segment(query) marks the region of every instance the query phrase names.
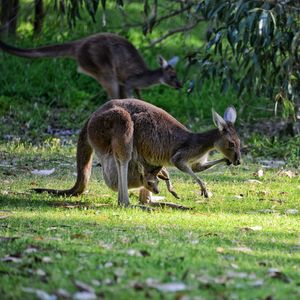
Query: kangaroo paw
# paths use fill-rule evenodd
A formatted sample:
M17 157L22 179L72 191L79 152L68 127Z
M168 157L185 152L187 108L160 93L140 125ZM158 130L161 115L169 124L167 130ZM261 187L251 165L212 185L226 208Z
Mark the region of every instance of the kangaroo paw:
M175 198L180 199L180 198L177 193L173 190L168 191L172 194Z
M201 191L201 196L204 196L205 198L209 198L209 195L206 189L207 188L202 188Z

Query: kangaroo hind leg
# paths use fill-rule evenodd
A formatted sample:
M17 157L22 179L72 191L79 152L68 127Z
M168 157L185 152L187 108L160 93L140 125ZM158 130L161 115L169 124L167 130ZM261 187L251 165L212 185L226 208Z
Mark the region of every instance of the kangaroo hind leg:
M114 119L112 129L112 134L111 145L112 151L116 164L117 168L118 182L118 204L122 206L129 206L128 187L128 164L132 157L133 147L133 131L134 129L130 114L126 111L122 109L118 108L111 112L112 116Z

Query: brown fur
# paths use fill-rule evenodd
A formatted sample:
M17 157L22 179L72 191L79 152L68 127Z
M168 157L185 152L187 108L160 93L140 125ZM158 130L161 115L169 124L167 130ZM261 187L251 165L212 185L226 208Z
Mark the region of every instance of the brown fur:
M194 173L205 170L220 162L232 163L236 165L240 163L240 146L239 139L231 123L226 121L217 114L213 112L214 120L218 128L204 133L192 133L164 110L142 101L133 99L125 99L123 100L112 100L106 103L93 113L81 132L77 148L77 167L78 171L77 180L73 188L69 190L68 194L77 194L85 188L90 175L92 151L95 151L102 165L107 163L107 157L114 159L116 170L112 176L117 176L118 192L118 204L129 206L128 189L131 180L132 163L137 161L146 166L156 166L173 165L182 171L191 175L198 183L204 196L209 197L204 182ZM208 154L212 149L218 149L224 154L225 158L211 162L206 162ZM234 122L236 115L234 108L228 108L225 112ZM234 147L229 143L235 142ZM228 111L234 116L229 116Z
M161 57L160 62L161 67L155 70L150 70L136 48L127 40L117 35L109 33L101 33L84 38L76 41L30 49L21 49L6 44L0 41L0 49L17 56L31 58L54 57L69 57L75 59L78 65L78 71L86 74L96 79L105 90L110 98L125 98L131 96L133 89L139 94L139 89L146 88L155 84L163 83L175 88L180 88L181 85L177 78L175 70Z

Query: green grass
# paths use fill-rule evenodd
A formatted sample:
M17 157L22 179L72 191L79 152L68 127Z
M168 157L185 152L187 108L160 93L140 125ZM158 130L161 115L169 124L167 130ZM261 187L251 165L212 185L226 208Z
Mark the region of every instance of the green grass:
M181 200L176 200L168 193L164 184L160 183L161 193L167 200L193 207L192 211L178 211L167 209L158 209L150 213L135 209L121 209L116 204L117 195L104 185L99 168L94 168L88 193L76 198L54 197L46 194L38 195L29 190L36 187L65 188L71 187L75 180L75 149L76 131L96 108L107 100L104 92L94 79L76 73L76 62L66 59L28 60L0 53L0 123L6 126L0 126L0 299L36 299L35 295L23 290L31 287L54 295L60 287L64 289L72 296L79 290L74 281L79 280L94 288L99 298L112 299L277 299L299 299L299 265L300 261L299 216L286 213L291 209L300 210L300 175L290 178L278 175L278 169L267 170L261 179L252 174L262 167L248 162L237 168L217 167L201 174L214 196L206 201L199 194L199 187L187 176L171 168L171 177ZM42 36L33 40L29 15L33 13L28 0L24 4L18 30L18 39L11 44L28 47L76 39L100 31L117 31L136 45L151 68L157 68L157 55L162 53L167 59L177 54L181 59L176 68L181 79L185 78L185 87L179 92L165 86L156 86L142 93L144 99L163 108L194 131L211 125L211 106L221 114L228 105L235 105L238 112L238 130L241 124L271 117L273 104L267 99L258 99L250 95L240 99L231 90L222 95L219 82L208 82L188 96L187 92L188 82L197 72L196 66L186 76L184 56L202 44L203 28L199 28L190 35L173 37L163 45L147 48L147 40L137 28L115 30L121 19L117 17L115 8L109 4L107 14L109 23L107 28L103 28L100 21L95 25L84 17L77 28L71 31L49 8ZM245 141L253 156L282 157L299 167L299 137L282 142L269 140L256 136L248 140L240 130L241 139ZM163 283L180 282L185 284L186 290L175 293L163 292L152 286L150 279ZM136 2L127 6L128 15L134 21L141 17L140 3ZM75 132L71 138L53 137L47 129L70 129ZM31 175L31 169L56 169L53 175L42 177ZM175 26L173 21L152 34L151 39ZM137 192L132 192L131 203L137 203ZM15 257L16 262L3 261L6 256ZM262 183L249 183L247 179L258 179ZM271 268L279 269L272 278ZM102 20L100 11L97 20Z
M263 177L257 178L254 174L261 166L246 163L237 168L217 167L201 174L214 196L206 201L200 196L198 187L190 178L175 169L171 169L171 177L181 200L174 199L166 190L164 184L160 183L161 193L167 200L193 207L191 211L179 211L168 209L157 209L150 213L136 209L123 209L116 206L116 193L112 192L104 185L99 168L94 168L88 194L75 198L54 197L47 194L35 194L29 190L34 187L68 188L75 181L74 146L61 146L53 140L44 148L21 144L1 144L0 201L0 291L1 299L35 299L34 295L23 288L39 289L53 295L61 287L72 295L79 291L74 282L79 280L95 288L97 295L109 299L263 299L271 295L275 299L300 299L299 282L300 245L299 234L300 186L299 175L293 178L278 175L278 170L266 169ZM173 293L160 291L150 285L150 279L163 283L179 282L186 285L186 290ZM50 169L54 167L56 172L49 176L37 176L30 173L32 169ZM7 255L19 258L19 262L6 262L1 260ZM131 203L137 203L137 194L132 192ZM288 214L288 209L298 209L297 215ZM270 269L278 269L278 275L270 276ZM248 179L257 179L262 183L248 183ZM273 213L265 213L268 208Z

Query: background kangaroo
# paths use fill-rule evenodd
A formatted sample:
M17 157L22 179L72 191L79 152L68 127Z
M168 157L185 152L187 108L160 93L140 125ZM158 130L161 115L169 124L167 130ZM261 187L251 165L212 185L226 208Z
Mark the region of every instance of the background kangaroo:
M140 97L139 89L146 88L156 84L165 84L175 88L181 88L181 84L178 79L176 73L171 64L176 63L177 59L172 59L169 64L163 57L159 57L160 68L154 70L150 70L137 50L128 40L117 35L109 33L102 33L94 35L75 41L68 42L61 44L53 45L30 49L22 49L11 46L0 41L0 49L17 56L31 58L54 57L69 57L75 59L78 65L78 71L86 74L96 79L107 93L109 98L117 98L121 99L131 96L134 89L136 92L139 99Z
M77 147L77 180L74 186L68 191L69 196L82 193L86 187L90 176L93 151L97 154L101 164L105 163L107 155L113 155L116 164L118 183L118 205L129 206L128 188L129 170L130 162L136 155L148 165L155 166L173 165L182 171L191 175L200 186L202 194L208 198L208 194L204 182L195 174L221 162L232 163L236 165L240 164L240 141L233 125L236 119L236 110L232 107L227 108L223 118L213 111L213 119L217 128L203 133L193 133L162 109L140 100L131 99L113 100L106 103L93 113L81 131ZM225 157L215 161L207 162L208 154L213 148L221 151Z

